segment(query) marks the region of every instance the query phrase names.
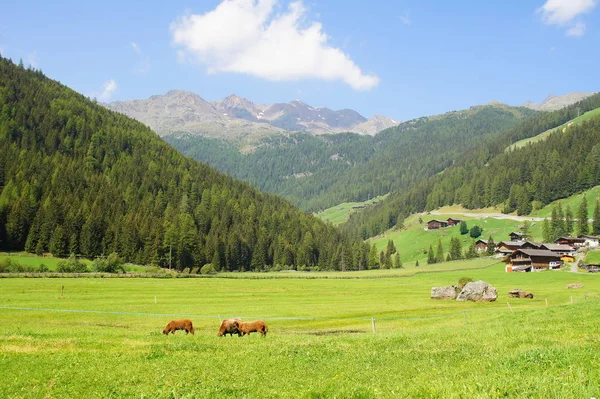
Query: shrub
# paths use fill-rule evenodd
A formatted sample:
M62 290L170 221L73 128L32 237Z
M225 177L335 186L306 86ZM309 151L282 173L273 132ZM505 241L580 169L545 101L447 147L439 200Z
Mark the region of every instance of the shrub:
M74 254L72 254L68 259L62 260L57 263L57 272L62 273L83 273L88 272L87 266L77 258Z
M213 275L217 273L217 272L213 265L211 264L205 264L201 269L200 271L202 275Z
M38 272L42 273L50 271L49 270L49 268L43 263L41 263L38 267Z
M108 257L104 258L96 258L92 264L92 270L99 272L112 273L125 272L124 263L117 253L113 252Z

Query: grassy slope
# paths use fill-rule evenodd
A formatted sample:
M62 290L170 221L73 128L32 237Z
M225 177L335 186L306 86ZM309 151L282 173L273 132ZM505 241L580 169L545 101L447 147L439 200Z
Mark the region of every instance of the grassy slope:
M595 116L600 116L600 108L594 109L596 110L589 111L578 117L560 126L546 131L534 137L529 138L521 140L513 144L507 148L507 151L514 149L523 147L530 143L541 141L545 139L550 135L555 132L565 127L570 123L580 123Z
M576 194L570 197L560 200L564 212L569 205L575 218L577 216L577 212L583 197L585 195L588 207L588 215L591 219L593 215L596 199L600 199L600 185L582 193ZM553 207L557 201L554 202L536 212L532 213L532 216L539 217L546 217L550 218Z
M316 216L324 221L328 221L337 226L338 225L346 221L351 213L356 212L361 210L357 210L353 209L353 206L369 205L376 201L381 201L387 197L387 195L383 196L379 196L369 200L362 202L352 202L342 203L333 207L327 209L316 214Z
M340 397L361 398L409 397L413 398L506 397L598 397L600 373L598 350L600 294L600 276L562 272L530 273L504 273L502 266L468 272L425 274L403 279L341 280L228 280L7 279L2 281L0 304L0 373L11 378L0 378L0 389L6 397L51 397L188 398L197 397L236 398ZM498 289L499 301L492 303L465 303L429 300L430 287L451 284L464 276L488 281ZM242 338L217 338L218 315L265 319L271 329L265 340L255 334ZM196 335L163 336L160 331L170 319L188 315L195 323ZM508 299L506 291L518 287L536 293L534 300ZM112 313L92 313L12 310L4 307L89 310ZM566 283L584 283L584 290L566 290ZM372 334L370 317L376 317L377 334ZM59 297L61 284L65 286L64 298ZM341 330L356 334L334 333Z
M518 230L523 222L505 219L497 219L486 217L466 217L460 214L464 212L473 214L480 213L499 213L498 209L467 210L459 206L443 207L439 210L440 214L430 215L412 215L405 220L405 228L401 230L390 230L382 235L373 238L368 241L376 244L378 250L384 250L388 240L392 239L399 250L405 267L411 267L417 259L422 266L428 257L426 252L431 244L436 251L439 238L446 253L449 249L450 239L455 236L460 237L463 250L468 248L472 239L467 235L461 236L458 227L442 229L435 231L425 231L426 222L431 219L445 219L452 217L466 220L469 228L479 224L483 229L482 239L488 239L491 234L496 243L500 241L509 240L508 233ZM600 185L583 193L574 195L560 201L564 211L569 205L575 217L583 195L586 196L589 217L593 216L596 199L600 199ZM530 233L535 241L542 241L542 222L532 221ZM554 202L533 213L531 217L551 217L552 208L557 204ZM420 217L423 223L418 223Z

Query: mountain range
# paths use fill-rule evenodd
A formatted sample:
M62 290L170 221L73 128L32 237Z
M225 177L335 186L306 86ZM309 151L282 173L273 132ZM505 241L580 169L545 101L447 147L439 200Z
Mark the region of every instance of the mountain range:
M305 132L317 134L352 132L364 135L374 135L383 130L399 123L390 118L380 115L368 119L352 109L334 110L324 107L313 107L299 100L295 100L288 103L276 103L268 105L256 104L249 100L235 95L231 95L217 102L209 102L192 92L180 90L172 90L163 95L155 95L146 100L116 101L104 105L109 109L123 113L147 125L162 136L183 132L215 138L236 139L254 139L289 132Z
M522 106L538 111L555 111L580 101L586 98L595 94L594 92L574 92L559 96L553 95L549 95L542 103L538 104L534 102L530 101L526 102Z

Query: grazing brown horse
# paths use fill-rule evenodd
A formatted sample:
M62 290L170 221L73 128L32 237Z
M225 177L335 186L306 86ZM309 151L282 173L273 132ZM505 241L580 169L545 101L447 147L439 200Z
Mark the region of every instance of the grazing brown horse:
M239 328L239 324L241 323L241 319L235 318L233 319L226 319L222 321L219 329L218 336L223 336L227 334L231 336L234 334L238 334L238 336L242 336L241 335Z
M164 330L163 329L163 334L167 335L170 333L174 334L176 330L186 330L186 335L189 333L194 334L194 330L193 325L191 320L187 319L180 320L174 320L168 323Z
M267 325L261 320L258 320L250 322L239 322L239 330L242 336L248 334L248 335L252 332L259 332L263 337L267 335L268 329Z

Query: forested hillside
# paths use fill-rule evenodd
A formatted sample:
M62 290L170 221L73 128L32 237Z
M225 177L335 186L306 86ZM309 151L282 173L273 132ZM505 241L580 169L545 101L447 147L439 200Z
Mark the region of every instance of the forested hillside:
M37 71L14 65L10 60L0 58L0 250L17 250L66 256L72 253L91 258L116 252L129 262L167 266L170 256L173 266L179 269L212 263L218 270L265 270L277 265L302 266L318 266L324 269L358 268L365 264L369 247L358 240L350 241L334 228L298 210L285 201L274 196L260 193L249 185L222 174L205 165L184 157L141 123L104 108Z
M558 130L543 141L529 144L521 148L505 151L510 144L522 139L531 137L565 123L583 113L600 107L600 95L595 95L561 110L537 115L508 130L497 137L482 141L478 147L461 158L443 173L413 185L410 189L390 195L384 202L363 212L352 215L344 228L348 231L364 238L376 235L392 227L410 213L431 210L444 205L461 204L469 209L501 205L506 213L515 211L521 215L530 213L533 209L600 184L600 118L596 117L575 125Z
M374 137L367 137L349 133L345 134L315 136L307 134L296 134L266 138L252 152L241 154L232 143L183 134L165 137L166 140L185 154L207 162L219 170L249 182L260 189L283 196L305 210L318 211L342 202L361 201L391 192L405 189L414 183L441 172L451 165L463 154L472 150L483 140L493 137L532 115L535 111L498 104L491 104L437 116L419 118L385 130Z

